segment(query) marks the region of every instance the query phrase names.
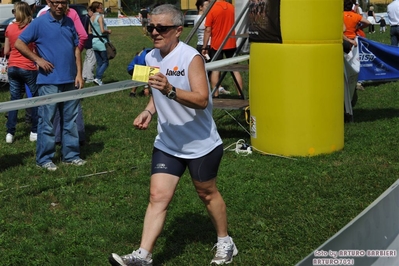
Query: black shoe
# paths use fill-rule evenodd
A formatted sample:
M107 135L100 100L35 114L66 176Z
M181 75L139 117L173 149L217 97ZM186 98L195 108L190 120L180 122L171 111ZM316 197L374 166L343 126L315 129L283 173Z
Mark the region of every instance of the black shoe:
M136 93L132 92L130 92L129 97L133 97L132 98L136 97Z

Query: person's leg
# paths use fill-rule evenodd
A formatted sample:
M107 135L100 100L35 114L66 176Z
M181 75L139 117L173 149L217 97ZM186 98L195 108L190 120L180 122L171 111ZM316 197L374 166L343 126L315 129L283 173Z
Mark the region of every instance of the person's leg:
M14 67L10 67L8 70L9 89L10 91L10 100L12 101L21 99L21 92L25 90L24 83L19 76L18 68ZM18 110L8 111L8 116L6 124L7 129L7 133L12 134L10 135L15 135L17 122Z
M54 118L53 123L54 130L55 136L55 142L59 144L62 140L61 129L61 121L59 108L57 108ZM59 107L60 106L64 103L59 103Z
M131 91L130 92L129 97L136 97L136 95L137 87L132 87Z
M218 71L212 71L210 74L210 79L211 91L213 91L217 84L220 78L220 72ZM220 53L216 59L213 59L217 51L217 50L212 49L209 49L209 55L212 60L215 61L223 59L223 53ZM217 89L214 94L213 97L218 97L219 93L219 90Z
M38 131L36 150L36 161L37 165L41 166L47 163L52 162L55 152L55 138L53 126L53 122L55 114L57 108L57 104L48 104L46 105L39 106L38 111ZM43 96L58 93L59 91L57 85L41 85L39 89L39 96Z
M393 34L396 42L394 42L396 43L392 45L397 46L399 45L399 26L395 27L394 26L392 30L392 26L391 28L391 33L392 31L393 30Z
M216 178L221 159L223 155L223 145L220 145L208 154L198 159L190 160L188 166L192 177L192 181L199 197L204 203L206 207L217 234L216 253L210 264L223 264L232 262L233 256L237 255L238 251L232 239L228 234L227 225L227 220L226 205L216 185Z
M224 201L220 193L217 188L216 183L216 178L205 182L201 182L194 180L193 181L195 187L198 195L205 205L208 213L215 228L218 237L224 237L228 235L227 228L227 221L226 206Z
M169 174L160 173L158 174L153 174L151 178L150 191L150 201L147 208L144 220L143 230L140 247L150 252L152 252L157 238L161 232L164 225L168 205L173 197L173 196L180 177Z
M74 160L80 159L80 153L79 138L76 120L78 115L78 107L80 100L72 100L64 102L62 105L61 103L60 113L62 133L62 146L61 150L62 154L62 161L67 162L71 162ZM76 89L73 83L62 85L62 90L67 91L76 90Z
M96 58L93 49L86 49L86 53L84 62L83 67L83 78L84 78L86 82L92 82L94 78L94 76L93 72L96 62Z
M220 145L206 155L189 161L188 166L192 180L198 195L205 205L216 230L218 236L221 237L227 236L227 223L226 206L224 201L216 186L216 179L218 170L223 154L223 145Z
M213 91L217 84L220 78L220 71L212 71L210 75L210 81L211 87L211 91ZM216 90L213 96L216 97L220 96L219 95L219 90Z
M396 33L398 27L397 26L395 27L391 26L390 29L391 45L396 46L398 46L398 39Z
M105 51L95 51L96 60L97 60L96 79L102 80L103 75L108 66L109 62L108 63L107 52Z
M150 97L150 90L148 86L146 84L144 87L144 91L143 89L144 96L148 97L149 95Z
M158 149L154 148L152 156L152 164L150 188L150 198L145 215L140 248L127 255L121 256L113 252L109 258L112 265L152 265L151 255L157 239L163 228L166 216L167 208L172 199L177 185L179 181L180 176L184 173L186 166L185 160L172 156L163 152ZM164 167L159 167L160 163L164 165Z
M31 71L25 70L26 73L24 82L28 87L31 93L32 97L37 97L39 92L38 91L39 87L36 83L38 72L39 71ZM31 110L31 123L32 121L31 128L31 132L36 133L37 133L38 113L38 107L32 107Z
M78 115L76 121L78 131L79 141L80 146L83 146L85 143L85 130L83 114L82 103L82 98L79 102L78 109Z
M240 89L241 91L243 90L243 86L242 77L240 73L241 72L235 71L234 70L233 74L238 84L239 88L239 90L237 87L237 94L240 95L241 95ZM236 52L236 48L231 49L225 50L223 51L226 58L231 58L233 57L235 52Z

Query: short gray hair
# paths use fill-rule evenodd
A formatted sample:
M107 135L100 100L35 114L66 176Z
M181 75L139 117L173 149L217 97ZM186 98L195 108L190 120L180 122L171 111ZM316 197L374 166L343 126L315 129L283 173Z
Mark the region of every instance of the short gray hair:
M176 6L169 4L165 4L158 6L152 10L151 15L155 15L168 14L171 16L173 23L173 25L178 26L183 26L184 22L184 19L183 14L180 9L179 10Z

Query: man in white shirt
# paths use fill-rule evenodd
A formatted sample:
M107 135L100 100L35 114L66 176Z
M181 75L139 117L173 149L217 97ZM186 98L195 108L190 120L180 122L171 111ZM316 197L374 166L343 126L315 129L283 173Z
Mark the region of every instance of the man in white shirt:
M391 27L390 26L391 45L398 46L399 34L399 1L395 0L393 0L393 2L388 5L387 8L387 12Z

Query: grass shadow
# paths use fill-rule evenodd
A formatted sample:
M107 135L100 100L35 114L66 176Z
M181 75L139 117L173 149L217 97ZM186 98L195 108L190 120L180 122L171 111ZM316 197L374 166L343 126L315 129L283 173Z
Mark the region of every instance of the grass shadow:
M354 121L355 123L366 122L370 122L385 119L390 119L394 118L399 117L399 109L393 108L383 108L381 109L358 109L354 110Z
M168 261L179 256L179 255L184 253L185 248L194 242L209 243L213 243L216 239L216 233L212 223L208 216L199 214L186 212L177 216L166 226L164 231L161 236L165 238L165 244L163 250L157 254L155 260L163 264Z
M90 142L90 137L95 133L99 131L106 131L107 129L107 127L103 125L97 125L89 124L85 124L84 128L85 130L85 138L86 142Z
M11 154L7 154L1 157L0 160L2 162L0 166L0 172L2 172L10 168L26 165L24 163L24 159L30 157L32 157L32 152L22 152L24 153Z
M104 148L104 142L100 142L92 143L90 141L90 137L95 133L99 131L106 131L108 127L101 125L86 124L85 127L85 145L81 147L81 152L84 156L82 157L88 157L93 154L101 152Z

